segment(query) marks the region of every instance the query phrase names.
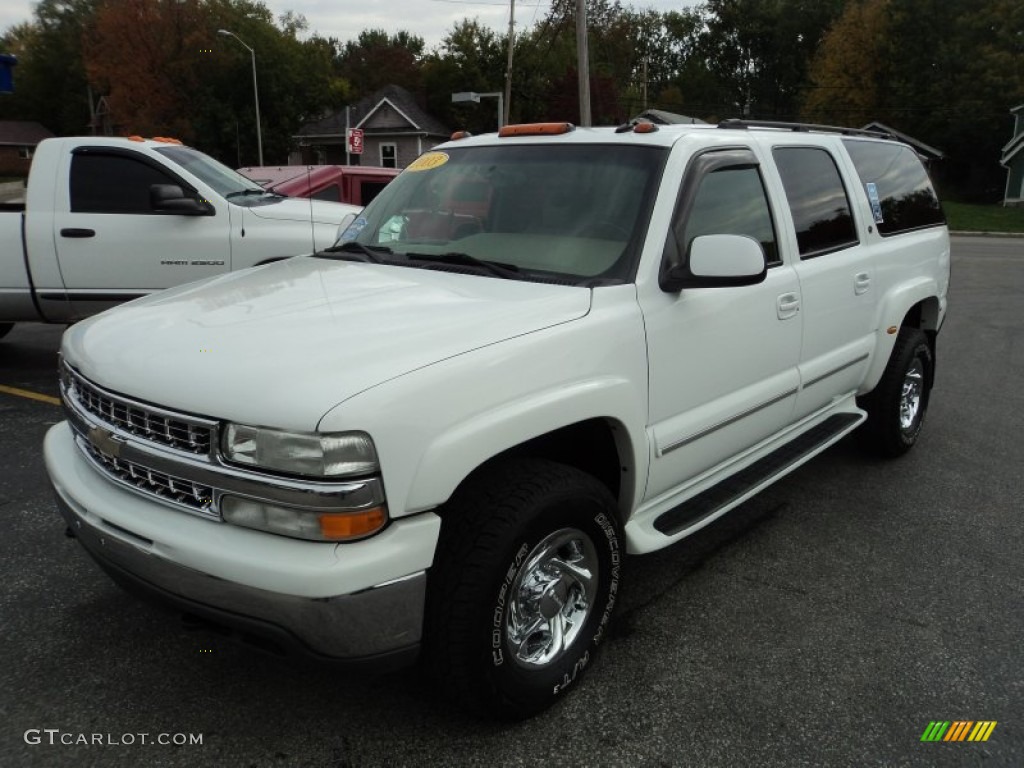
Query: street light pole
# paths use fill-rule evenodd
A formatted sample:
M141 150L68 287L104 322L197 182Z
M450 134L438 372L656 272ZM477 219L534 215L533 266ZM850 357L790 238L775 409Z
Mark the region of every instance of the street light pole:
M496 98L498 109L498 128L501 129L505 123L504 120L504 100L503 93L499 92L480 93L472 92L460 92L452 94L451 101L454 103L461 103L470 102L479 103L481 98Z
M260 166L263 166L263 160L261 128L257 81L254 49L248 45L234 33L228 30L220 29L217 33L222 35L231 36L250 52L251 56L254 96L256 119L256 125L258 148L258 161Z

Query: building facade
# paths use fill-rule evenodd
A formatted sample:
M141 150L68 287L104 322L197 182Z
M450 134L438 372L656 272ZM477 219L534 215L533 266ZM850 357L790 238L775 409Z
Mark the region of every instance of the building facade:
M1024 103L1011 110L1014 119L1014 131L1011 139L1003 148L1000 162L1007 170L1007 181L1004 196L1004 206L1024 206Z
M295 164L336 164L368 165L403 169L421 154L449 138L451 131L420 108L412 94L398 86L391 85L352 105L303 126L294 137L297 147L289 161ZM359 154L348 154L347 135L350 128L363 130L363 152Z

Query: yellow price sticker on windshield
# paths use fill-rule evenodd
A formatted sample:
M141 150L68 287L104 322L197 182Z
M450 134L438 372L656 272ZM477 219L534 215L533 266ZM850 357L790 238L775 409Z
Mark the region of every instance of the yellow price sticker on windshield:
M409 165L405 170L413 172L430 170L438 168L448 162L449 156L443 152L429 152L422 155Z

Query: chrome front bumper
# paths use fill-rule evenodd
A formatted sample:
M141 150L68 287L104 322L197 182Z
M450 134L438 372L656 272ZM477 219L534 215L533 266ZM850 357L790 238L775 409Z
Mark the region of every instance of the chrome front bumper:
M94 560L119 584L211 622L272 643L275 648L327 660L344 661L366 666L395 667L416 659L422 631L428 555L422 546L436 541L431 514L420 520L397 521L380 537L380 552L374 556L366 547L373 546L371 540L344 546L299 542L176 513L110 484L78 453L67 424L59 424L47 434L44 451L59 510L75 536ZM380 563L389 553L416 567L402 576L360 586L345 594L319 597L323 582L306 552L317 554L323 567L335 567L347 551L355 561ZM217 575L167 558L164 553L185 553L199 560L208 553L185 552L184 544L196 541L196 532L211 531L205 539L229 535L238 546L224 549L225 572ZM230 577L232 559L247 542L270 546L282 556L266 558L268 549L253 555L254 562L266 565L262 586ZM160 537L168 514L176 526L161 543L147 537ZM278 584L295 592L318 590L309 595L273 591Z

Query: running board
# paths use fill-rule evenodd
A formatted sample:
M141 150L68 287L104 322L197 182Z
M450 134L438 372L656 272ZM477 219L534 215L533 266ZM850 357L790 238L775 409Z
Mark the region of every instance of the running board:
M753 489L771 479L785 474L804 459L818 452L857 425L862 419L862 413L842 413L836 414L742 470L659 516L653 523L654 528L669 537L739 500Z

